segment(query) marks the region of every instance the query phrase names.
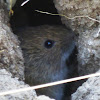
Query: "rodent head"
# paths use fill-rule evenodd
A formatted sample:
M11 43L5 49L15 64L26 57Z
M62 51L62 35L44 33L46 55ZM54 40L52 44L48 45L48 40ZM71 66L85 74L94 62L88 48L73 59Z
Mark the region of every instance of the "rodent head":
M33 70L32 74L34 75L35 72L35 74L34 78L35 77L37 77L39 73L41 77L42 75L45 75L42 77L45 77L51 73L55 73L56 76L56 73L59 73L59 71L63 71L61 69L67 68L66 64L66 60L67 60L69 56L72 52L75 46L73 38L74 36L72 32L71 31L60 26L49 26L45 25L47 26L43 26L31 28L26 28L22 30L19 34L21 36L22 40L22 48L24 52L24 56L26 65L26 71L29 71L29 73ZM38 70L38 73L36 73L37 72Z

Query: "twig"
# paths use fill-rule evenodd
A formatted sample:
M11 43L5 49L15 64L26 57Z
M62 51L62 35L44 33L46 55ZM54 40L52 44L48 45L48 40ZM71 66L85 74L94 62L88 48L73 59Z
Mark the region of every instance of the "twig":
M68 19L73 19L80 18L84 17L82 18L87 18L96 22L100 23L100 21L95 19L88 16L78 16L72 17L72 18L62 14L55 14L47 12L39 11L40 10L35 10L36 12L43 13L51 15L56 15L54 16L58 15L56 16L62 16Z
M77 77L73 78L60 81L54 82L49 83L35 86L31 87L24 88L20 89L12 90L4 92L2 92L1 91L0 96L5 95L16 93L27 91L31 90L36 89L47 87L56 85L66 83L75 81L84 79L97 76L100 76L100 73L94 73L96 74L84 75L86 76Z
M20 5L23 6L28 2L31 0L27 0Z

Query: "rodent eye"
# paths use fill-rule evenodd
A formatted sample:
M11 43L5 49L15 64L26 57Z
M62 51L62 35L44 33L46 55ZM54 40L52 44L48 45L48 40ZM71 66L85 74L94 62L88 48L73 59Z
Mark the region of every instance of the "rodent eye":
M46 40L44 44L44 46L48 49L52 48L54 44L54 41L52 40Z

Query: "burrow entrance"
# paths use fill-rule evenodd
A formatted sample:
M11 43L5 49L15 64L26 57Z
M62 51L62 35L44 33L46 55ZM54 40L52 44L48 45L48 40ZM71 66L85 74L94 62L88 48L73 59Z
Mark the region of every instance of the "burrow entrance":
M53 2L53 0L30 0L28 3L21 7L21 4L26 0L17 0L16 5L13 7L14 13L13 17L12 15L10 19L10 25L11 23L12 30L18 28L20 28L30 26L34 26L47 25L45 24L50 25L63 25L61 21L61 20L60 16L54 16L40 13L35 11L36 10L45 11L43 12L48 12L52 13L57 14L57 11ZM68 93L67 95L69 95Z

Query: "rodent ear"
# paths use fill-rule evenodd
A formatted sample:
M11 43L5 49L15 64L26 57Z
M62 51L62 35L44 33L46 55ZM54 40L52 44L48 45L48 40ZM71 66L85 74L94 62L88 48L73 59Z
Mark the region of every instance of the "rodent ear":
M44 42L44 47L48 49L52 48L54 45L55 41L49 39Z

